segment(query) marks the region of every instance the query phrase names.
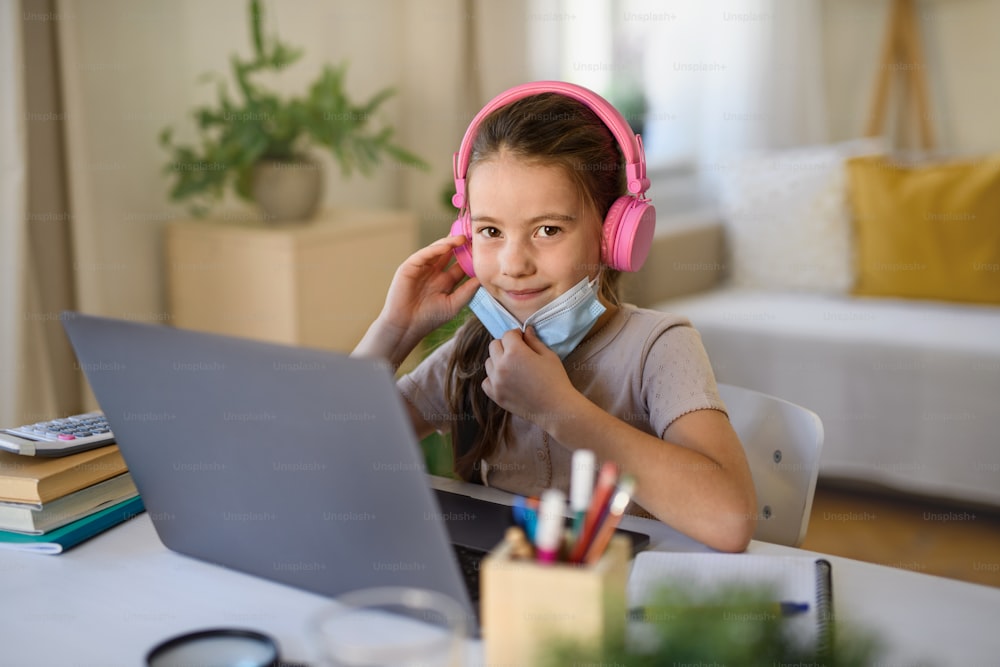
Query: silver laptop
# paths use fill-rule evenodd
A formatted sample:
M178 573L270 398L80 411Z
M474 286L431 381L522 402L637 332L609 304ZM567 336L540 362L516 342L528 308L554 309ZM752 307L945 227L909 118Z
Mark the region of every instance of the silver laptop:
M421 451L389 370L379 363L325 351L292 347L66 312L63 320L80 364L110 424L160 539L170 550L329 596L369 586L410 585L441 591L462 603L474 621L475 609L443 517L475 516L477 547L490 548L501 540L510 508L469 498L448 497L446 516L427 478ZM479 504L472 512L456 513L465 501Z

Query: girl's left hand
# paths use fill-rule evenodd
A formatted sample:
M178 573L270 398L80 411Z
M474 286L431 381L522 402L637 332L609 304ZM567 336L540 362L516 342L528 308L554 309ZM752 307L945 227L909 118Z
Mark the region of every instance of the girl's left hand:
M548 421L559 418L558 408L570 404L567 398L568 392L578 392L573 386L558 355L547 347L538 337L533 327L529 327L523 334L519 330L513 329L489 344L489 355L484 366L487 376L481 386L489 398L508 411L518 416L541 425Z

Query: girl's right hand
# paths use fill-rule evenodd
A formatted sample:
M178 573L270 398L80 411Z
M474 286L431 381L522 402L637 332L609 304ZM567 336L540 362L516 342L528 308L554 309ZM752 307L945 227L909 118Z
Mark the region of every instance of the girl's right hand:
M448 266L454 250L466 242L466 236L458 235L440 239L414 253L398 267L388 291L384 307L366 337L376 336L380 341L374 348L370 346L375 340L368 341L367 351L385 357L391 349L393 358L402 351L404 357L425 336L442 324L454 317L463 306L469 302L480 284L476 277L462 282L466 274L457 263Z

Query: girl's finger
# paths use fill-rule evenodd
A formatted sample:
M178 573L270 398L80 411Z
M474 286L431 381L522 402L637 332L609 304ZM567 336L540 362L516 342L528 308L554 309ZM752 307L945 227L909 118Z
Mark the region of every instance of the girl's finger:
M525 331L524 340L530 349L537 353L541 353L549 349L541 340L538 336L533 326L528 326Z
M480 285L479 281L475 278L471 278L457 287L451 295L453 301L457 306L456 311L470 302Z
M447 272L450 278L456 283L460 281L466 274L460 265L457 262L448 268ZM479 283L478 280L473 277L469 281L474 281L478 287Z
M420 249L411 255L410 260L419 266L425 266L433 263L438 259L442 257L447 258L454 248L461 246L464 238L462 235L440 239Z
M436 272L444 270L447 265L451 260L450 254L443 254L435 259L431 266L432 270Z

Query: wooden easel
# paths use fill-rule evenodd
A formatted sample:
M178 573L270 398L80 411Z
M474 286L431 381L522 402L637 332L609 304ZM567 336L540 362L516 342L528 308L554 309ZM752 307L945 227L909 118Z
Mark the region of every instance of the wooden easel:
M909 83L908 97L901 97L905 111L906 101L910 101L909 109L916 114L921 144L924 149L931 149L935 146L926 76L926 68L913 0L891 0L891 6L883 43L881 58L865 134L870 137L883 134L890 87L895 72L904 72Z

